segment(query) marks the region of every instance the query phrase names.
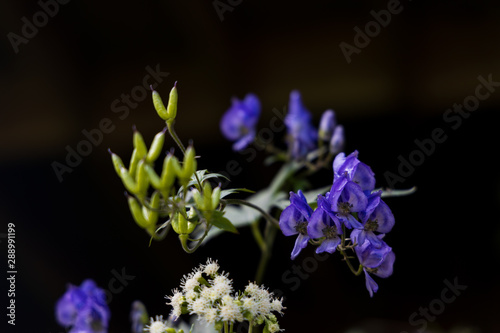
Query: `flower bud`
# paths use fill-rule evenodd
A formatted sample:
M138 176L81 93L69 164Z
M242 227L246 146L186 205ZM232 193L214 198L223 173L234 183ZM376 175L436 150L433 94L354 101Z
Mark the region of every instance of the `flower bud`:
M145 157L147 153L147 148L143 138L140 132L136 130L135 126L134 128L133 143L135 149L137 149L137 159L141 159Z
M221 188L219 187L217 187L213 190L211 198L212 202L212 209L216 210L218 206L220 201Z
M159 116L164 120L170 123L174 122L177 112L177 106L178 96L176 86L175 82L174 86L170 92L169 96L169 100L166 109L161 98L157 91L153 90L152 94L153 104Z
M196 172L197 166L197 164L195 156L195 151L193 147L189 146L186 150L183 161L182 169L180 169L178 173L179 181L182 186L187 186L187 185L191 179L192 175Z
M192 223L187 220L186 219L182 214L178 213L176 213L172 219L172 227L176 233L180 235L184 234L188 235L192 232L193 232L196 226L196 223Z
M156 135L153 140L149 150L147 153L146 158L146 162L149 163L153 163L159 156L162 150L165 139L165 135L166 127L163 131L157 134Z
M111 152L111 150L108 150L111 155L114 168L119 177L121 177L121 168L125 168L125 167L120 157L117 155Z
M165 157L162 171L160 185L160 189L168 193L173 185L175 181L176 176L181 168L177 159L175 156L169 154Z
M141 206L137 200L134 197L130 196L128 198L128 202L129 208L134 219L137 224L142 228L147 228L149 224L145 217L144 218L143 212Z
M333 134L336 124L334 111L330 110L326 110L323 114L320 121L319 132L319 139L325 141L330 141L331 138Z
M335 155L342 151L344 146L345 141L344 134L344 129L342 125L337 125L339 126L336 126L333 134L331 139L329 149L330 147L330 153Z

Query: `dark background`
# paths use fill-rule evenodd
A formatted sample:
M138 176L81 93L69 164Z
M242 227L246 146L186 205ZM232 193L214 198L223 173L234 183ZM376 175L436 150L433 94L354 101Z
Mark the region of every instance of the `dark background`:
M407 317L441 296L445 279L467 285L467 289L434 320L433 332L447 332L458 327L472 327L478 332L497 332L500 289L498 279L500 232L498 222L499 181L497 164L500 91L493 92L455 131L443 119L444 111L475 92L479 75L500 81L499 8L488 1L402 1L403 10L348 63L338 45L342 42L353 44L355 26L362 28L373 19L369 11L387 9L387 1L354 2L342 1L245 1L224 13L222 22L210 1L159 1L127 2L72 1L59 7L59 12L15 53L7 34L21 35L24 17L31 21L41 7L34 1L3 1L0 6L1 47L0 190L1 233L6 233L8 222L16 225L16 261L18 269L16 284L16 326L8 332L63 332L54 319L54 305L69 283L77 284L89 277L106 289L115 269L136 277L109 302L112 313L110 332L129 332L128 311L135 298L145 302L152 316L170 312L164 298L192 268L209 257L216 258L241 289L253 276L260 254L247 228L238 235L223 234L192 255L183 253L174 234L148 248L148 236L133 223L123 193L123 186L114 172L106 149L111 148L128 161L132 148L132 127L135 123L148 143L164 124L156 115L148 96L122 120L112 111L111 102L141 83L148 65L170 73L157 88L165 99L175 80L179 89L178 133L185 142L192 139L200 156L199 167L223 172L229 159L239 160L243 171L232 179L232 187L265 188L277 167L263 167L264 153L249 164L243 156L232 152L217 126L233 95L241 99L248 91L258 94L263 106L260 128L268 126L274 108L282 110L292 89L299 89L317 124L324 109L333 108L346 131L346 152L358 149L362 161L372 166L379 186L386 186L385 171L397 172L400 154L406 158L417 148L413 140L430 138L434 128L443 128L448 138L397 188L419 187L415 195L387 200L396 218L396 226L386 239L397 255L394 274L386 280L376 278L381 290L370 300L362 277L353 277L337 253L322 263L294 292L281 276L314 253L310 246L293 262L288 258L294 241L279 234L264 283L272 289L281 289L286 297L286 314L279 322L287 332L345 332L354 327L364 327L367 332L396 332L412 330ZM97 128L102 118L112 119L115 128L81 163L59 181L50 165L55 161L64 163L67 145L74 148L84 137L81 131ZM332 182L330 172L314 179L318 187ZM7 303L6 290L2 284L2 309ZM1 270L6 272L6 258L2 256ZM2 253L6 253L5 240L1 242ZM284 133L276 133L278 143Z

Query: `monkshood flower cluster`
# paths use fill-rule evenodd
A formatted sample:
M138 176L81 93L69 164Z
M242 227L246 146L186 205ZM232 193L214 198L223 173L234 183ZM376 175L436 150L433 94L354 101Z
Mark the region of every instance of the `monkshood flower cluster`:
M321 117L319 130L314 127L312 123L312 116L303 103L300 93L295 90L290 93L288 108L288 112L284 120L287 130L288 156L296 160L303 160L310 153L326 142L329 146L329 151L333 156L342 150L344 143L344 133L343 126L336 123L335 114L333 110L326 110ZM233 145L233 150L238 151L243 150L256 139L256 128L260 114L261 109L261 105L257 96L253 94L247 94L242 102L234 97L231 106L222 117L220 124L221 131L225 138L231 141L236 141Z
M107 305L104 291L98 287L93 280L87 279L79 286L69 285L66 292L58 301L55 308L56 318L59 324L70 330L69 333L107 333L108 324L110 317L110 311Z
M328 252L333 253L338 249L353 272L358 275L364 272L366 279L366 286L371 297L378 289L378 285L369 274L384 278L392 274L395 256L391 248L383 241L383 237L393 228L395 221L391 210L381 198L382 191L375 191L375 177L370 167L359 160L357 151L347 156L343 153L338 154L333 163L333 183L329 192L324 195L318 195L317 202L317 208L313 210L300 190L296 193L290 191L290 206L284 209L280 217L280 228L285 236L298 235L290 258L295 259L303 248L309 243L317 245L316 253ZM353 269L345 250L354 250L360 263L358 270ZM350 236L345 235L350 230Z
M220 267L217 262L208 258L207 263L196 268L182 279L180 289L173 289L173 296L168 296L168 304L172 306L171 316L179 317L183 314L197 315L199 320L204 324L215 328L218 332L222 331L226 333L233 332L234 323L248 321L251 328L264 324L264 332L271 333L281 331L276 317L272 312L283 314L282 300L276 298L264 287L251 282L245 287L244 291L234 292L232 282L227 273L219 272ZM164 331L153 331L149 328L150 333L159 333Z

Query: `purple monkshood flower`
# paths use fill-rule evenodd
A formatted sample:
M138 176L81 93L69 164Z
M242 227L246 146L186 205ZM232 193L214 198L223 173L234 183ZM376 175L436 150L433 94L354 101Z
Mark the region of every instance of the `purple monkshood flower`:
M356 246L355 250L360 263L363 267L366 281L366 287L371 297L373 297L373 293L378 292L378 285L369 274L370 273L382 278L386 278L393 274L393 266L395 259L395 255L391 248L383 241L380 239L384 236L379 235L381 246L378 248L367 240L361 245Z
M359 213L358 216L364 226L360 229L354 230L351 234L351 239L358 244L363 244L367 240L376 247L383 246L379 238L374 232L384 234L391 231L395 223L394 217L389 207L381 198L382 191L377 191L368 196L368 203L365 211Z
M220 129L225 138L231 141L236 141L233 145L233 150L239 151L247 147L255 138L256 132L255 128L259 119L261 108L260 102L256 95L252 94L247 94L242 102L235 98L232 101L232 105L223 116L220 123Z
M326 110L322 115L320 121L319 130L318 135L319 133L319 138L324 141L330 141L334 132L335 126L336 128L336 123L335 114L333 110Z
M291 260L295 259L302 249L306 247L309 240L308 229L308 222L313 212L302 192L299 190L297 194L290 192L290 206L284 209L281 214L279 222L280 228L285 236L298 235L291 256Z
M365 210L368 202L366 195L358 184L350 180L347 175L342 175L334 181L330 193L328 200L330 205L330 210L336 213L336 217L349 229L355 228L362 230L363 226L352 213L359 213Z
M55 311L57 320L62 326L71 327L70 333L106 333L110 316L110 311L106 302L105 290L99 289L93 280L87 279L79 286L69 285L67 291L57 302Z
M342 234L342 228L340 222L335 215L331 213L327 199L330 193L326 193L326 198L321 195L319 195L317 200L318 206L311 216L307 228L308 235L312 238L320 238L325 237L320 246L316 249L316 253L328 252L333 253L341 241L339 235Z
M302 159L310 152L316 148L318 136L317 130L311 123L312 118L310 113L305 107L302 102L300 94L298 91L292 91L290 95L289 110L284 120L288 133L290 142L289 143L292 157L298 160Z
M334 155L335 155L342 151L344 147L345 142L344 129L342 125L337 125L335 128L329 144L330 153Z
M339 153L335 158L333 163L334 177L334 182L339 178L344 175L350 180L360 185L361 189L364 191L372 191L375 187L375 177L373 172L369 166L364 163L360 162L358 158L358 151L355 151L346 157L344 153Z

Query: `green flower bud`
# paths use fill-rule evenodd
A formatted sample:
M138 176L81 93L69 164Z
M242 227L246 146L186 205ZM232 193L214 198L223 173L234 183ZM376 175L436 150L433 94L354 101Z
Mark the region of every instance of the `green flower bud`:
M152 92L153 105L159 116L164 120L170 123L174 121L177 113L177 106L178 96L176 86L176 82L169 95L169 100L166 109L163 102L158 92L154 90Z
M173 328L166 328L165 332L168 333L176 333L176 330Z
M137 149L134 148L133 152L131 156L129 167L129 174L133 177L135 177L136 172L137 168L137 165L141 158L139 158L139 153L138 155Z
M220 201L221 188L219 187L217 187L213 190L211 198L212 208L213 210L217 209L218 206Z
M195 151L193 147L189 146L186 150L183 161L182 169L180 169L178 173L179 181L182 186L187 186L187 185L191 179L191 178L196 171L197 167L197 164L195 156Z
M201 194L197 189L193 189L192 192L193 198L198 209L200 210L204 210L204 202L203 198Z
M138 159L141 159L145 157L147 153L147 148L143 138L141 134L134 126L133 131L134 129L133 140L133 144L135 149L137 149Z
M129 208L134 219L137 224L142 228L146 228L149 224L144 215L141 206L137 200L134 197L130 196L128 198L128 202Z
M149 178L147 172L145 168L146 164L145 160L141 160L138 164L138 169L136 177L137 188L136 192L131 192L142 198L146 195L146 194L149 184Z
M178 159L175 156L168 154L164 160L160 183L160 189L168 193L173 185L175 181L176 176L181 168L180 167Z
M163 131L157 134L156 135L153 140L149 150L147 153L146 158L146 162L149 163L153 163L159 156L162 150L165 139L165 137L166 127Z
M136 181L135 180L124 167L122 167L120 172L120 176L125 187L128 191L135 194L138 190L138 185Z
M156 189L160 190L161 188L161 180L151 165L146 164L145 167L149 180L152 186Z
M114 168L119 177L121 177L121 168L125 168L125 167L120 157L112 152L109 148L108 151L111 155Z
M176 213L173 218L172 221L172 227L177 234L182 235L188 235L192 232L193 232L196 226L196 223L192 223L185 219L185 218L182 214L178 213Z
M155 191L151 197L149 204L150 209L146 208L148 207L143 206L143 211L144 209L143 215L147 217L148 225L151 226L156 226L158 219L159 214L158 210L160 206L161 199L159 191Z
M212 189L211 184L207 181L206 181L203 186L203 210L213 210L212 205Z

